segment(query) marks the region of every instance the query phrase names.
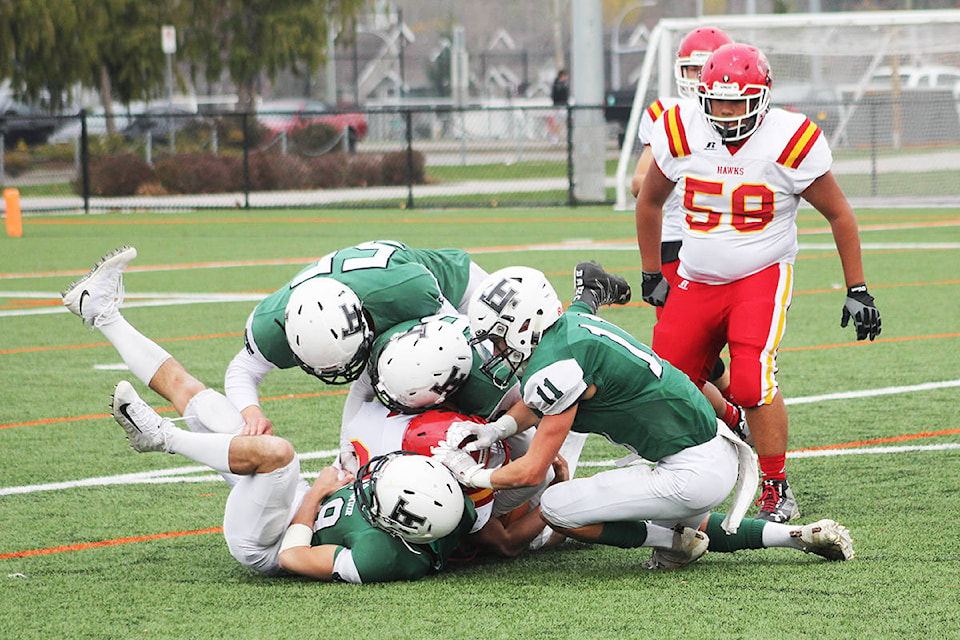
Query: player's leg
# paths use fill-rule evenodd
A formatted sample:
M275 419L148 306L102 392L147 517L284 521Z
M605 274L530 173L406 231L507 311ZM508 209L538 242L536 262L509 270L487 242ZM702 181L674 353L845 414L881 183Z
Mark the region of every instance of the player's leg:
M685 373L700 389L707 379L715 361L725 343L725 322L724 285L713 286L687 282L686 286L672 287L662 314L654 327L652 347L657 354Z
M123 246L102 257L85 276L72 283L61 293L64 305L72 312L82 318L85 324L100 331L114 346L133 374L145 384L149 384L151 379L164 362L171 357L164 349L138 332L121 315L117 307L124 299L123 273L128 264L138 255L135 247Z
M238 433L243 427L242 415L221 394L209 389L192 375L169 353L155 342L141 333L124 318L118 308L124 297L123 274L126 267L138 255L135 248L126 246L117 249L101 258L89 273L66 288L62 293L65 306L90 326L99 330L117 350L124 362L136 377L174 405L192 431L226 433Z
M139 452L160 451L181 455L217 471L242 475L269 473L288 463L294 454L290 442L274 436L241 436L234 434L210 433L196 433L177 428L171 419L162 417L140 397L129 382L121 381L116 386L112 400L112 414L116 421L126 432L132 448Z
M716 552L733 552L746 549L757 549L777 547L791 548L818 555L830 560L841 561L852 558L855 553L849 531L846 527L830 519L823 519L816 522L800 526L776 523L758 519L743 519L736 534L728 534L720 527L725 514L715 514L710 515L701 528L706 532L709 538L709 550Z
M575 479L549 487L541 498L542 517L558 532L580 540L628 548L646 546L670 552L672 568L695 560L706 551L706 536L697 536L695 527L673 527L666 524L693 520L695 524L701 520L700 516L725 500L733 488L737 478L739 466L735 445L719 436L709 442L686 449L662 460L653 468L640 464L604 472L588 478ZM665 568L663 564L655 562L648 568Z
M785 329L787 312L792 296L793 270L791 265L775 265L734 284L736 303L732 306L728 328L728 339L730 354L730 394L734 401L745 409L753 443L759 458L762 480L761 506L757 517L775 522L786 522L800 516L797 504L786 478L785 457L787 447L788 417L785 404L776 382L776 354Z

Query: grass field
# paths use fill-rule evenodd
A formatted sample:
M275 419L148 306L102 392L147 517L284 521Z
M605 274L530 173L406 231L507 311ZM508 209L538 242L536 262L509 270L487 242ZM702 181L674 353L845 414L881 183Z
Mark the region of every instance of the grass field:
M0 638L545 638L956 638L960 632L960 261L960 210L859 210L867 279L883 315L883 333L875 343L855 343L852 328L839 329L843 292L839 263L824 219L803 210L794 305L780 357L780 381L791 416L789 472L806 522L829 516L850 527L858 554L852 561L832 564L785 548L712 555L681 571L650 574L638 567L649 551L576 545L506 561L482 561L413 583L357 586L257 577L231 559L219 531L227 491L223 482L180 457L132 452L106 409L114 384L130 375L100 333L91 332L61 307L58 291L89 269L100 255L124 243L135 245L140 254L127 273L125 315L210 385L221 389L226 365L242 344L242 327L256 300L287 281L304 264L329 251L366 240L392 237L418 247L461 246L489 271L515 263L544 269L564 299L570 299L573 264L590 257L639 285L640 275L631 214L603 208L398 211L211 211L202 213L27 217L23 237L0 240ZM315 473L332 459L344 392L291 369L269 375L261 388L265 409L281 433L306 455L304 472ZM637 302L601 314L649 342L654 309ZM591 435L582 459L581 476L605 468L624 452ZM135 382L146 399L169 416L173 412L162 399Z

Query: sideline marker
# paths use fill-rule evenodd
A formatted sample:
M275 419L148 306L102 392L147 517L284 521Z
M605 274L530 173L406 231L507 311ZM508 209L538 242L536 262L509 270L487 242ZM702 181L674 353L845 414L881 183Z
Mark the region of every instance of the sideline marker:
M3 190L3 195L6 205L6 232L9 237L22 237L22 221L20 203L20 194L18 189L14 188L8 188Z

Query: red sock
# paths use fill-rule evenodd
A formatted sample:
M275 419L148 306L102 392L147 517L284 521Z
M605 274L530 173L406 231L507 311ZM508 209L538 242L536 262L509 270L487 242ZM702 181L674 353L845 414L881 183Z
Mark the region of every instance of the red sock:
M740 415L740 409L735 405L727 401L724 415L722 419L725 424L732 429L736 427L739 421Z
M786 480L785 465L785 454L770 456L759 456L759 465L763 479Z

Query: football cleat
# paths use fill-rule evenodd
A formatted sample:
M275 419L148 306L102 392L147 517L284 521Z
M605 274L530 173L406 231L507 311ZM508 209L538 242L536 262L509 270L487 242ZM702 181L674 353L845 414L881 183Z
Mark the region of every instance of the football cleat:
M829 519L823 519L790 532L791 537L797 539L804 552L818 555L833 561L845 561L856 555L852 545L852 539L847 528Z
M677 524L674 528L673 541L670 549L662 548L653 548L650 558L641 564L642 568L652 570L659 570L676 569L691 564L707 553L709 542L708 535L698 530Z
M102 257L88 274L68 286L61 294L65 306L73 313L83 319L84 323L93 328L100 326L103 322L113 316L124 297L122 277L124 269L137 255L136 247L123 246Z
M132 449L138 452L157 451L169 451L167 444L171 429L175 428L171 420L162 417L139 396L131 384L126 381L120 381L116 386L112 399L112 414L117 423L125 430Z
M786 523L800 516L800 512L795 498L786 480L764 479L761 484L761 495L756 502L760 508L755 518L777 523Z
M622 305L628 303L631 298L631 288L624 278L606 272L601 265L593 261L585 261L577 264L574 273L575 294L574 301L581 300L587 292L591 292L596 302L596 307L613 304Z

